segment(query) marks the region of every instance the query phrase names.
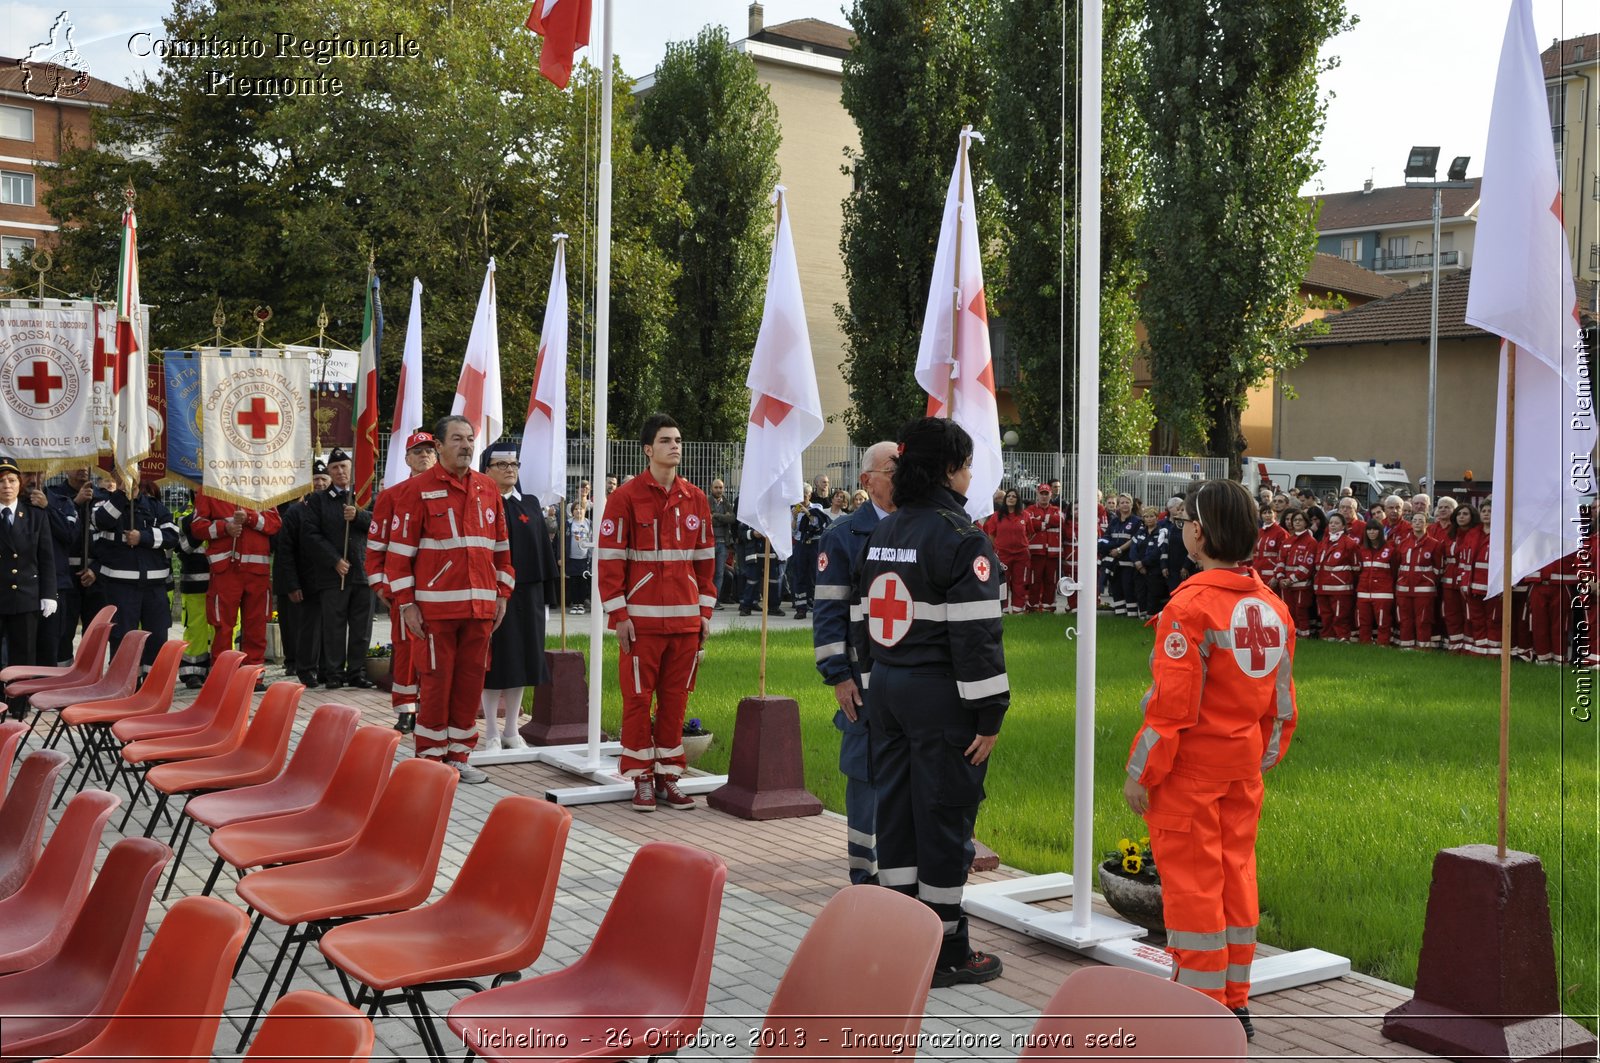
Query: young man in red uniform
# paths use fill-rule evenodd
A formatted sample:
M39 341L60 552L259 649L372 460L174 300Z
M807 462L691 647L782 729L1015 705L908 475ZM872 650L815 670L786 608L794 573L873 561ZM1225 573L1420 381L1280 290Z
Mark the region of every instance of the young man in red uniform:
M205 542L210 574L207 595L207 611L215 633L210 653L212 660L231 648L236 619L240 626L239 648L245 655L244 665L263 664L266 644L266 627L271 606L271 584L272 538L281 528L281 517L275 506L259 512L216 499L202 492L195 497L195 516L191 523L192 534Z
M404 734L414 731L419 690L414 653L415 640L409 637L404 624L392 623L391 703L396 712L395 729ZM392 602L384 572L388 525L395 514L394 503L401 493L394 489L379 493L373 508L373 515L368 535L365 567L373 593L385 602ZM406 444L405 459L411 478L430 469L437 463L438 448L433 434L419 430L411 433Z
M1266 585L1276 592L1282 550L1285 544L1292 536L1279 522L1279 511L1270 507L1260 510L1262 523L1251 563Z
M1027 611L1044 611L1053 612L1061 564L1062 544L1062 510L1051 504L1053 496L1050 485L1041 483L1037 490L1036 501L1024 510L1029 540L1029 558L1027 566Z
M649 467L607 497L598 537L597 563L601 606L619 641L619 679L623 701L620 772L635 781L634 810L651 813L660 803L678 811L695 808L694 799L681 792L676 781L686 768L681 729L699 655L709 634L711 614L716 603L714 572L715 545L708 502L703 492L676 473L681 460L682 437L676 422L661 412L647 418L639 436Z
M385 579L398 619L417 643L414 658L419 676L420 695L414 734L416 756L440 759L459 772L463 784L486 783L487 775L467 763L477 740L477 719L493 632L502 620L515 582L499 487L488 476L471 468L476 433L467 419L453 415L439 420L433 434L440 443L440 463L391 490L393 508L386 531Z

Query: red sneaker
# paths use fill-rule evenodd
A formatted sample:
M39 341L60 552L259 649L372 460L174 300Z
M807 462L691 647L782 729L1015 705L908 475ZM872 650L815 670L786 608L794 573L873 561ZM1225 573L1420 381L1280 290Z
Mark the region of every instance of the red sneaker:
M656 803L674 810L690 810L697 806L695 800L681 791L674 776L656 775L654 782L654 797Z
M631 802L633 810L637 812L652 812L656 810L657 804L656 793L652 785L652 776L647 773L635 777L635 790Z

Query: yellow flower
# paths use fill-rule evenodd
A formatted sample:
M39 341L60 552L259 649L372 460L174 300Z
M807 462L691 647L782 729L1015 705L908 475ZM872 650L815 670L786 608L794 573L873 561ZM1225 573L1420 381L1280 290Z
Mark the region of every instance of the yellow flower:
M1141 872L1143 864L1142 859L1137 855L1127 855L1122 861L1122 867L1125 872L1131 875L1135 875Z
M1150 845L1150 838L1147 835L1139 840L1140 847L1145 851L1149 851Z
M1117 848L1120 853L1125 857L1137 857L1139 854L1139 848L1129 839L1125 837L1119 840Z

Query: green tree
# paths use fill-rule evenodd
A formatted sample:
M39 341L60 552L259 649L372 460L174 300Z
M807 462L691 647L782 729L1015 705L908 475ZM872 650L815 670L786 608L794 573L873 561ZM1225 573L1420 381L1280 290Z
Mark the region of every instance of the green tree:
M759 327L773 225L770 196L778 176L776 156L780 140L776 111L751 59L733 50L722 27L707 27L692 41L669 44L652 88L643 98L635 137L655 152L680 151L691 168L682 193L687 210L681 223L667 226L665 250L682 268L673 289L677 311L669 324L671 373L663 380L662 407L673 411L688 438L729 439L741 436L748 406L745 378Z
M1149 131L1145 215L1140 229L1149 279L1142 301L1152 360L1156 411L1181 446L1228 458L1236 469L1246 444L1240 427L1247 391L1298 360L1290 331L1299 314L1295 298L1314 251L1315 215L1298 191L1317 169L1315 157L1326 109L1318 95L1319 49L1330 37L1351 25L1342 0L1146 0L1144 84L1139 106Z
M844 64L842 99L858 128L861 150L846 154L857 184L845 202L841 243L848 303L835 307L846 341L846 360L842 368L853 402L844 417L852 440L859 444L894 436L902 425L925 410L926 398L914 382L915 363L946 192L962 125L982 121L992 77L984 61L984 36L994 21L995 0L855 0L847 16L856 41ZM980 204L984 201L987 150L971 152L973 178ZM980 217L992 216L980 205Z
M1075 99L1068 93L1063 115L1064 70L1076 70L1079 47L1075 18L1065 21L1063 0L1012 0L1001 9L989 51L995 82L989 121L998 146L988 163L1001 203L1003 255L999 256L995 299L1019 370L1014 393L1020 416L1021 446L1026 449L1055 450L1061 438L1074 450L1077 309L1076 250L1077 152ZM1137 32L1143 0L1108 0L1104 8L1103 151L1101 193L1100 450L1110 453L1145 453L1153 421L1148 398L1132 393L1138 287L1143 277L1135 235L1140 197L1143 129L1134 102L1140 67Z

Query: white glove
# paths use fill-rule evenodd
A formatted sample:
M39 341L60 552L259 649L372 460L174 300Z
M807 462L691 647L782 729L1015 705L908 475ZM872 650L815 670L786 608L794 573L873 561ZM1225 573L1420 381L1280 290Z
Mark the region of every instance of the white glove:
M43 618L48 618L52 616L56 613L58 606L57 600L53 599L44 599L41 603L41 610Z

